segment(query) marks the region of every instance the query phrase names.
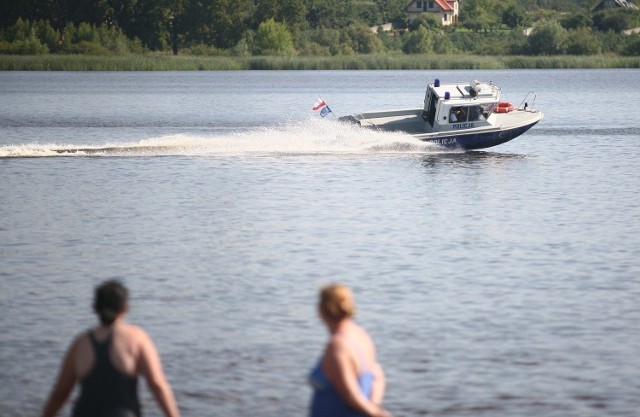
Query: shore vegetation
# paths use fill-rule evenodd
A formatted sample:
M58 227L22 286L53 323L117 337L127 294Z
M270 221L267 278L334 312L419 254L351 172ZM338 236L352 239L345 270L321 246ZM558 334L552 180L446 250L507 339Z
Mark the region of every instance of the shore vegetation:
M223 1L175 0L164 2L144 2L136 0L86 0L81 8L75 0L5 0L0 6L0 70L222 70L245 69L424 69L527 68L638 68L640 59L640 9L619 7L599 10L595 0L466 0L460 4L459 22L445 26L437 13L423 13L409 20L406 13L407 0L336 1L332 0L245 0ZM639 0L627 0L632 6Z
M344 55L319 57L301 56L257 56L243 57L221 56L174 56L170 54L151 54L118 56L50 54L46 55L8 55L0 56L0 71L122 71L241 70L423 70L446 69L561 69L630 68L640 68L640 57L595 55L527 56L518 55L508 56L416 54L409 55L393 54Z

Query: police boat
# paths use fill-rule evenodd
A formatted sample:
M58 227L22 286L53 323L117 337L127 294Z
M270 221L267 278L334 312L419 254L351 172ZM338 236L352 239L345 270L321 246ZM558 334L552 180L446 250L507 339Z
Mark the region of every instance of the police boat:
M398 131L407 133L425 142L431 142L449 148L468 150L487 148L507 142L523 134L543 118L543 114L534 108L536 95L533 91L529 92L518 106L500 100L501 88L490 81L480 81L474 80L469 83L442 83L437 79L429 84L425 96L423 108L366 112L340 117L339 121L351 123L384 131ZM526 101L532 99L531 105Z

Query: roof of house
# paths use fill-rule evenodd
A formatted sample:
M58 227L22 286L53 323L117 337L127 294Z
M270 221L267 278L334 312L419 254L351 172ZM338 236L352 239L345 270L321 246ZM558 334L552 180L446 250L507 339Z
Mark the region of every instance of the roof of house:
M613 6L616 7L621 7L625 8L638 9L638 7L634 4L626 0L612 0L613 2ZM592 10L602 9L606 7L605 6L604 3L608 0L602 0L593 7Z
M443 0L435 0L436 2L440 7L443 11L453 11L454 9L452 5L447 1Z
M435 3L444 11L453 11L455 10L453 4L457 2L459 0L435 0ZM416 1L414 0L410 1L405 8L407 8L412 5Z

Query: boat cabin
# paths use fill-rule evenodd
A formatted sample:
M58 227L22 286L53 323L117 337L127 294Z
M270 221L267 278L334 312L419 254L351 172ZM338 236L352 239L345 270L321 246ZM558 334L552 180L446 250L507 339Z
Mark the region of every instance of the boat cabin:
M490 82L473 81L467 84L450 83L442 84L437 78L434 83L428 85L423 107L422 118L427 122L425 128L434 132L463 129L469 129L492 125L495 110L500 98L500 88Z

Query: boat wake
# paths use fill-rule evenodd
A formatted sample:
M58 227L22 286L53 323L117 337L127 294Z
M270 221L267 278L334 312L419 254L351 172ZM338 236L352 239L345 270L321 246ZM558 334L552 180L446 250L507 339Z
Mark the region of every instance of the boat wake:
M31 143L16 145L0 146L0 158L21 157L62 157L85 156L106 157L149 156L269 155L330 154L402 154L409 153L426 154L452 152L430 143L426 143L403 133L375 131L324 119L311 118L304 121L292 122L230 133L203 135L179 134L145 139L138 142L94 144L82 144Z

